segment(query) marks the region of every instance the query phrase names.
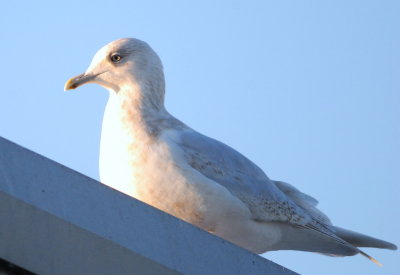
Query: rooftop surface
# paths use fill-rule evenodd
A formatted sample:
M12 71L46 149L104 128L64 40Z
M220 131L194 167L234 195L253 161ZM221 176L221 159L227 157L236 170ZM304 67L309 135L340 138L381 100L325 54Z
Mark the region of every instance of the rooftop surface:
M290 275L295 273L266 259L247 251L187 223L117 191L75 171L0 137L0 259L37 274L184 274L281 274Z

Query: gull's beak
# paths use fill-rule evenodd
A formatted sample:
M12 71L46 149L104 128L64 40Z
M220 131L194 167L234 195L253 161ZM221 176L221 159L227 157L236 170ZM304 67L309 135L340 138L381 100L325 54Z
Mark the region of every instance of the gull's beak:
M94 79L98 74L88 74L84 73L69 79L65 84L64 87L64 91L65 91L78 88L78 87L87 83Z

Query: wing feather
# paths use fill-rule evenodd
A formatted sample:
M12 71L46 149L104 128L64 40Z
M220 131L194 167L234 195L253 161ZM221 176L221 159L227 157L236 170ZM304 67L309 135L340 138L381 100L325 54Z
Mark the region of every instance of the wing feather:
M287 183L270 180L264 172L255 164L238 152L230 147L218 141L198 133L192 130L180 131L179 147L183 150L186 160L191 167L210 179L226 188L243 202L249 209L253 216L253 219L262 222L275 222L287 224L291 228L297 227L307 231L311 234L313 232L319 236L320 240L325 239L325 242L341 249L349 250L347 253L353 254L358 252L358 249L336 235L333 227L328 217L316 208L318 201L312 197L299 191L299 190Z
M190 166L208 178L223 186L245 203L248 207L256 220L265 221L276 221L287 222L297 225L301 225L305 226L313 221L312 216L307 213L307 207L301 207L300 203L302 198L300 196L294 197L289 196L276 185L274 181L270 180L264 172L255 164L237 151L226 145L218 141L200 134L192 130L181 132L179 146L183 149L185 157ZM304 194L304 199L309 200L308 204L316 204L316 200Z
M300 191L296 188L289 184L285 182L278 181L274 181L275 185L283 192L294 201L297 205L305 210L310 215L321 223L328 225L332 225L330 219L322 212L317 208L318 201L314 198Z

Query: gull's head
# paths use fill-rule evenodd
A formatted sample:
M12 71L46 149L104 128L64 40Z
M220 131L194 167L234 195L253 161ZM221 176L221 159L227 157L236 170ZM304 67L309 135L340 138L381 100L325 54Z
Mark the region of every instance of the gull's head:
M162 93L157 96L163 97L164 89L164 78L162 64L158 56L147 43L137 39L131 38L127 38L114 41L101 48L94 56L91 63L86 72L70 79L65 83L64 90L71 90L88 83L96 83L116 93L125 88L132 87L145 87L152 93Z

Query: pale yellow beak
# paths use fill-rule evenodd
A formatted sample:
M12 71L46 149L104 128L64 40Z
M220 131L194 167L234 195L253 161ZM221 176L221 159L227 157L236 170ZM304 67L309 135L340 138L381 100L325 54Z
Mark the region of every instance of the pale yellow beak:
M72 78L71 78L65 83L64 87L64 91L75 89L82 85L83 85L89 82L94 79L97 75L87 74L84 73Z

